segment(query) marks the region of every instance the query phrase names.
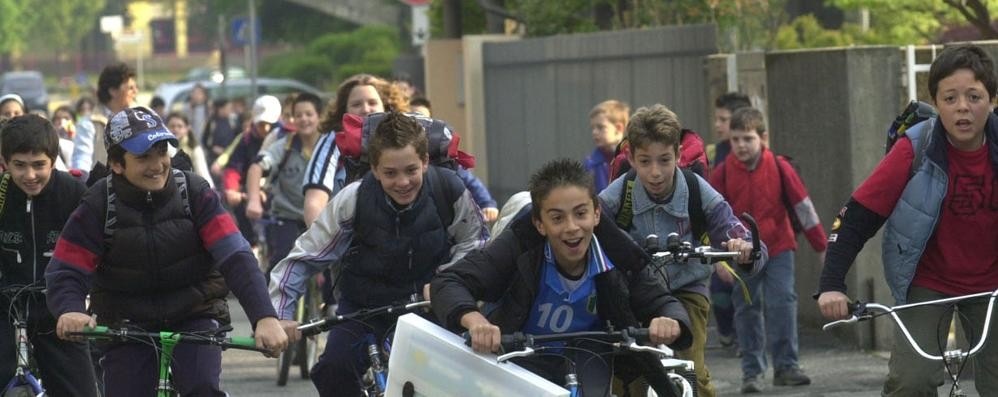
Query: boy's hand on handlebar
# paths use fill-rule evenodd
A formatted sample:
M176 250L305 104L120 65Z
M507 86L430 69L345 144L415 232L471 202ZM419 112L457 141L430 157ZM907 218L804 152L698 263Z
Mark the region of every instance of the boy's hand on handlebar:
M296 328L300 325L297 321L291 320L280 320L279 322L281 327L285 332L288 339L288 343L295 343L302 338L301 332Z
M820 294L818 300L819 308L823 316L830 320L838 320L848 318L851 314L848 308L849 299L846 295L838 291L827 291Z
M271 352L267 356L272 358L276 357L287 348L289 339L284 329L282 329L282 325L275 317L266 317L257 321L254 335L257 347L269 350Z
M460 322L462 326L467 329L471 337L472 347L475 352L482 353L493 353L499 351L500 346L501 334L500 328L492 324L479 312L473 311L462 315Z
M667 345L679 338L681 331L678 321L667 317L658 317L653 318L648 328L649 332L649 339L651 343L656 345L661 344Z
M728 251L740 252L735 261L741 264L747 264L752 263L751 255L753 246L751 242L746 241L739 238L735 238L721 243L722 247Z
M57 336L61 339L76 341L82 341L84 337L71 335L69 333L78 332L82 332L85 327L95 328L97 325L96 318L81 312L69 312L61 315L58 319L56 327Z

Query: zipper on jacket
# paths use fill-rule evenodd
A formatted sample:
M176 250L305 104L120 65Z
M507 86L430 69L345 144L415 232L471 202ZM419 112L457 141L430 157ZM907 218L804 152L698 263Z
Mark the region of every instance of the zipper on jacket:
M33 283L37 281L37 247L34 214L32 210L32 204L33 200L29 197L26 202L26 211L29 215L31 227L30 226L31 239L32 243L31 250L33 259L32 276L32 281ZM18 260L20 264L20 255L18 255Z

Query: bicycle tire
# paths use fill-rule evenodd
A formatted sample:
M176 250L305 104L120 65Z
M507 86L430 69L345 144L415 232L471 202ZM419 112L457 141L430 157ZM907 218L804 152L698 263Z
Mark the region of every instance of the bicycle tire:
M35 393L30 385L21 385L17 386L3 392L2 397L34 397Z
M698 386L696 374L693 370L682 370L677 372L681 376L687 381L692 392L693 397L698 397ZM673 380L681 391L683 385L678 380Z
M287 384L290 370L297 348L289 348L280 354L278 361L278 374L276 384L279 386L284 386Z
M318 348L318 340L315 338L304 338L299 348L297 363L299 366L301 378L307 381L310 377L310 370L315 365L319 353ZM312 319L322 317L320 306L321 302L321 293L315 279L313 278L308 282L305 296L302 298L305 300L303 318L306 321Z

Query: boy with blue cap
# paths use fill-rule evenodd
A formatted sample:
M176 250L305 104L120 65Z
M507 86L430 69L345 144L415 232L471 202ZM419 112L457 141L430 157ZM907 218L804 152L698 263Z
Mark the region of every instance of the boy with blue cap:
M265 282L249 246L205 180L194 174L172 169L167 144L179 144L156 113L142 106L119 111L109 122L104 138L112 173L92 186L67 222L46 272L49 308L58 319L56 329L59 338L73 339L72 333L98 324L114 327L131 326L150 331L192 331L216 329L230 321L225 299L230 288L255 326L257 345L270 350L275 355L286 347L287 339L268 300ZM157 349L146 344L119 344L107 346L102 361L106 396L151 394L156 388L158 363ZM174 384L181 395L226 395L220 390L221 352L219 347L179 344L173 355ZM85 297L89 293L92 316L85 313Z

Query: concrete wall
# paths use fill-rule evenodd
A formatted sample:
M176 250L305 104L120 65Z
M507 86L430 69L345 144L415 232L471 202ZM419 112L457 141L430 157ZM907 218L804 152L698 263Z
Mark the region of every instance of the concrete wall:
M698 131L709 131L709 111L702 58L717 51L714 25L692 25L634 31L604 32L523 40L515 43L488 43L484 44L485 120L489 165L489 187L495 198L501 202L517 191L525 189L528 175L545 162L556 157L585 158L593 149L587 112L596 104L610 98L627 101L633 109L643 105L662 103L676 111L684 125Z
M844 49L775 52L766 54L767 93L770 136L773 151L795 157L826 231L830 229L835 216L852 192L869 174L884 154L883 147L887 128L899 109L903 93L899 76L902 61L901 52L895 47L856 47ZM848 293L853 298L891 303L890 294L884 282L880 254L880 234L866 244L847 277ZM800 238L797 259L797 290L800 302L799 318L802 326L817 326L824 322L811 295L816 291L821 265L805 239ZM889 347L891 323L878 321L840 329L835 333L865 348L885 348Z
M519 36L499 35L468 35L458 39L436 39L428 41L425 47L424 66L425 88L427 97L432 103L434 117L448 122L462 136L461 149L476 156L477 163L472 172L485 183L489 184L489 165L485 131L485 90L483 74L483 44L490 42L503 42L519 40Z

